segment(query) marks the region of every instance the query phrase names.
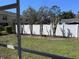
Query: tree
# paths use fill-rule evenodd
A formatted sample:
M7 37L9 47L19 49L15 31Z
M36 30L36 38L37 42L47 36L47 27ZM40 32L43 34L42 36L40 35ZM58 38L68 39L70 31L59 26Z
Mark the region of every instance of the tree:
M61 17L63 19L68 19L75 18L75 14L71 11L66 12L64 11L63 10Z
M0 28L0 36L1 34L2 29L1 31L1 25Z
M42 35L43 31L43 24L47 23L46 20L47 20L48 12L48 7L44 6L45 7L40 7L38 13L36 14L38 14L37 18L39 23L40 23L40 35Z
M33 25L36 21L37 19L36 18L36 14L37 14L35 10L33 8L29 7L28 9L23 11L23 17L25 18L25 22L26 20L29 25L30 23L30 29L31 35L33 34L32 31L33 33L32 28L33 30Z
M53 36L55 36L57 25L58 23L61 19L60 14L61 16L61 11L60 7L59 7L56 5L54 5L54 7L53 5L49 11L49 15L51 20L51 23L53 31Z
M79 17L79 12L78 10L77 17L78 19Z

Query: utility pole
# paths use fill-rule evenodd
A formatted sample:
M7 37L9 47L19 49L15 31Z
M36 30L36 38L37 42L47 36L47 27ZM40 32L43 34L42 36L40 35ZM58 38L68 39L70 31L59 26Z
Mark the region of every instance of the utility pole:
M20 18L20 0L17 0L17 5L18 5L16 9L17 13L17 37L18 49L18 53L19 59L22 59L22 55L20 54L22 54L21 45L21 39L20 26L21 25Z

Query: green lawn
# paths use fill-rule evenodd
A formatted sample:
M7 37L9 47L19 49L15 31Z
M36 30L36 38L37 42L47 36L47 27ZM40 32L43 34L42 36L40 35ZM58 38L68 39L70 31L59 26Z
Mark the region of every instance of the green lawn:
M29 48L34 50L43 51L41 52L46 52L54 54L66 56L76 58L74 59L79 59L79 42L78 38L47 38L33 37L22 36L22 47L25 48ZM6 59L18 59L17 50L5 49L7 48L3 49L5 48L0 48L0 56L4 57ZM1 42L0 43L3 43L16 45L17 44L16 41L17 43L16 39L16 35L11 34L13 35L0 36L0 40ZM23 59L51 59L49 58L40 56L33 54L23 52L22 57L23 55ZM53 40L54 39L59 39L59 40ZM65 40L60 40L61 39L63 39Z

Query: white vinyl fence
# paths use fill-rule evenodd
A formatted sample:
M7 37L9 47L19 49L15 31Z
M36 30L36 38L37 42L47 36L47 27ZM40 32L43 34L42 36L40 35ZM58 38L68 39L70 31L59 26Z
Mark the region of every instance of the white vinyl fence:
M65 24L59 25L61 24L57 25L56 34L57 36L61 36L72 37L78 37L79 35L79 25L77 24L70 24L72 25ZM50 35L48 36L53 35L53 33L52 26L50 25L45 24L44 26L43 24L43 35ZM21 25L21 32L24 34L30 34L31 33L30 30L30 26L28 25ZM40 35L40 25L33 25L33 32L32 33L36 35ZM17 25L16 27L16 34L17 32Z

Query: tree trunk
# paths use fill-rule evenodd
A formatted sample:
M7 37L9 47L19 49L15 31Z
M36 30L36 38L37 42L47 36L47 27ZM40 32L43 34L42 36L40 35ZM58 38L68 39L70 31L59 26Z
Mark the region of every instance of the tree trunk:
M53 36L56 36L56 25L53 29Z
M40 24L40 34L42 37L43 33L43 24Z
M32 31L33 33L33 26L34 25L30 24L30 34L33 35Z
M51 23L52 25L52 27L51 27L53 31L53 36L56 36L56 31L57 25Z
M55 20L53 22L53 36L56 36L56 33L57 25L59 21L58 17L57 19L56 17Z
M23 33L24 29L24 25L25 24L21 25L21 34L25 34Z

